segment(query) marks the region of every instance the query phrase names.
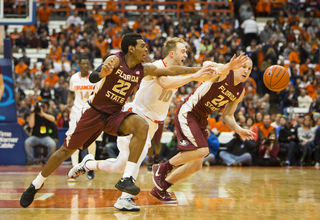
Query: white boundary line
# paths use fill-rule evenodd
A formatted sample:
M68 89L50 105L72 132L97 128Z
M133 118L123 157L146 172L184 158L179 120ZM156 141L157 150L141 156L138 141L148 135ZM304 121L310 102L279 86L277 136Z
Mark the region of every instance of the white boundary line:
M189 205L189 204L184 194L182 193L184 192L178 192L174 191L174 193L176 196L178 203L178 205Z

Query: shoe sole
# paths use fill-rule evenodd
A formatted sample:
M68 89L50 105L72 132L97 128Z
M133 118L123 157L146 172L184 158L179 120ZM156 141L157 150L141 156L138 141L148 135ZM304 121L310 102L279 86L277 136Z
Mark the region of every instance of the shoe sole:
M155 196L156 195L151 194L151 190L149 193L149 195L159 200L164 203L172 204L173 203L177 203L177 199L176 201L164 201Z
M152 165L152 170L153 174L152 178L153 182L158 189L162 191L163 189L159 186L158 185L156 182L154 176L155 178L155 174L156 172L153 167Z
M89 154L85 156L80 164L80 167L84 166L84 165L87 161L91 161L94 160L94 156L91 154ZM71 167L68 172L67 175L69 179L75 179L70 177L69 178L69 174L70 170L74 167ZM80 176L80 175L76 177L74 178L76 178ZM81 174L82 175L85 173Z
M139 209L132 208L134 209L128 209L124 207L120 208L119 208L115 206L113 207L121 211L136 211L134 212L140 211L140 207Z
M136 190L131 190L133 191L129 190L128 190L122 187L117 183L115 186L117 189L123 192L125 192L132 195L138 195L140 192L140 188Z

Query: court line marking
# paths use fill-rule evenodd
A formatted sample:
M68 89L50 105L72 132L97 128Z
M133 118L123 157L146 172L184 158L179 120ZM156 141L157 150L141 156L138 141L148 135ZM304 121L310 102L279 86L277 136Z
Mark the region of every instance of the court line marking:
M44 193L44 194L36 199L34 200L45 200L50 197L54 195L54 193Z
M183 192L174 191L174 195L175 194L179 205L189 205L189 204Z
M36 175L40 173L38 172L31 172L25 171L27 172L0 172L0 175L28 175L32 174Z

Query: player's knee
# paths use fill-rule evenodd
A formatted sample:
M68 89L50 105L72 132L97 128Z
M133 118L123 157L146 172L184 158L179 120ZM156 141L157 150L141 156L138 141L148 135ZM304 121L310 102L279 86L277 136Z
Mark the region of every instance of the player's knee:
M143 136L147 135L149 128L149 126L147 122L143 119L141 119L136 125L133 132L133 135L139 135L139 136L143 135Z
M199 159L202 158L203 158L209 154L209 148L205 147L201 148L200 147L197 151L197 155Z
M194 172L197 172L201 170L202 168L202 160L201 163L196 164L194 167Z

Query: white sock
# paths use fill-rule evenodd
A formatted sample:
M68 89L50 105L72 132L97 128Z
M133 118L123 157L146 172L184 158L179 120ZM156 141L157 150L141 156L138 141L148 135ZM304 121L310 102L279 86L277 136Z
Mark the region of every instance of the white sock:
M133 195L123 192L122 193L122 194L120 198L124 198L122 199L127 198L131 198L132 196Z
M99 165L99 161L87 161L85 165L89 170L99 170L98 163Z
M46 179L46 178L42 176L41 171L38 176L36 178L32 183L35 187L35 189L37 189L41 188L41 187Z
M123 175L123 178L133 176L133 173L137 164L133 162L128 161L126 166L125 171Z

